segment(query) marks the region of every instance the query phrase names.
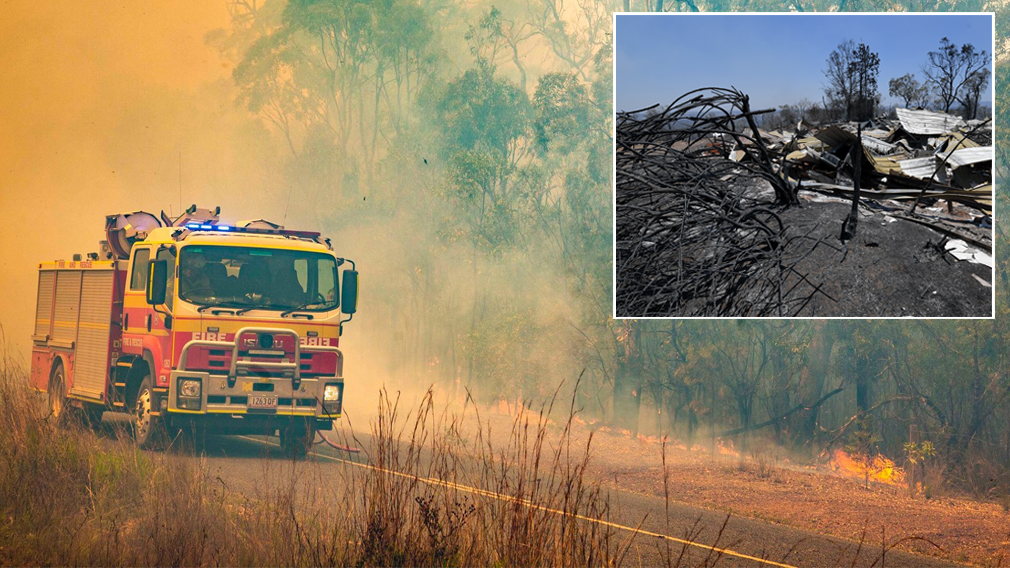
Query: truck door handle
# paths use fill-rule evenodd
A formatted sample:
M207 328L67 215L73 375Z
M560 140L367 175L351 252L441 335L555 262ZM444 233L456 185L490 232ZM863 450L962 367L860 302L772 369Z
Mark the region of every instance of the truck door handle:
M152 328L152 315L148 313L146 320L147 331L150 332Z
M128 329L129 327L129 315L127 312L124 316L124 322L123 327L124 331Z

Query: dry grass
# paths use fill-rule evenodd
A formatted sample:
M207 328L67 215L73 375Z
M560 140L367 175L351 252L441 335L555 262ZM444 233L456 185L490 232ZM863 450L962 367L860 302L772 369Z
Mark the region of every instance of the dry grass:
M609 507L598 486L585 480L590 446L575 447L571 435L571 411L559 436L551 436L553 447L547 442L552 404L536 412L519 409L506 436L495 436L470 399L462 416L438 413L430 390L413 414L400 421L397 401L382 393L380 413L372 428L374 446L368 462L377 468L363 478L356 510L367 513L355 523L367 529L358 543L360 556L366 564L427 565L465 564L581 566L618 564L620 551L611 529L578 518L608 518ZM477 421L476 435L462 424L468 418Z
M461 436L459 418L435 414L431 396L402 419L395 400L383 397L378 419L372 424L371 468L349 465L335 478L310 462L278 462L281 471L254 500L230 490L226 481L212 476L202 461L136 450L126 435L114 440L79 425L56 426L41 397L26 388L26 368L9 360L0 365L0 525L0 565L442 565L544 565L561 566L618 565L629 537L616 538L610 529L577 517L607 518L609 505L597 486L584 481L590 447L574 447L566 429L559 445L545 444L550 408L518 414L504 445L492 445L489 428L476 438Z

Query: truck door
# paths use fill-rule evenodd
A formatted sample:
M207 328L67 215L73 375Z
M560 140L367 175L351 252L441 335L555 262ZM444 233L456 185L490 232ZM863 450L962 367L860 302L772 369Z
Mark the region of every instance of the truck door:
M146 290L148 285L153 248L149 246L134 246L132 253L128 290L124 300L124 323L123 352L144 358L149 364L151 375L156 387L167 386L171 363L168 359L170 351L170 333L165 323L170 323L163 313L159 313L146 303ZM170 265L174 271L174 263L170 260ZM164 313L164 305L158 308Z
M146 332L146 316L149 309L146 303L145 294L148 279L149 263L151 256L151 247L138 246L133 248L128 279L128 288L124 296L124 339L123 352L142 356L142 338L137 336L142 330Z

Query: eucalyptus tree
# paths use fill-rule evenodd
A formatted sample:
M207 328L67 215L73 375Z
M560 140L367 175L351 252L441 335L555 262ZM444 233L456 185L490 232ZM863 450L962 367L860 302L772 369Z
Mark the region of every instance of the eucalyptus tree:
M988 66L988 53L984 50L977 50L971 43L963 44L960 48L945 37L940 40L939 50L929 52L927 62L922 66L922 70L929 84L933 85L943 112L948 112L955 102L963 96L963 91L976 75Z
M924 106L928 105L929 89L928 85L920 84L915 78L914 74L909 73L899 77L890 79L889 84L889 94L902 99L904 103L905 107Z

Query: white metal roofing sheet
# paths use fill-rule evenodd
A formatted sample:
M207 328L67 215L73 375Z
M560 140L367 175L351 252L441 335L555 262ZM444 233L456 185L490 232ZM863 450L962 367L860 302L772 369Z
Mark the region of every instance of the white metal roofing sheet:
M864 147L868 148L879 154L890 154L895 152L897 148L895 145L876 138L864 136L862 140Z
M912 110L904 108L896 108L895 111L902 126L909 133L920 135L935 135L953 131L964 124L960 118L943 113L921 110Z
M953 153L942 153L938 155L942 158L949 156L948 163L952 168L989 161L993 159L993 146L983 146L985 147L964 148L960 148L953 151Z
M930 157L916 158L897 161L903 173L921 179L929 179L936 170L938 164L936 159L930 155Z

